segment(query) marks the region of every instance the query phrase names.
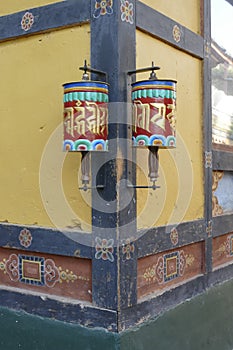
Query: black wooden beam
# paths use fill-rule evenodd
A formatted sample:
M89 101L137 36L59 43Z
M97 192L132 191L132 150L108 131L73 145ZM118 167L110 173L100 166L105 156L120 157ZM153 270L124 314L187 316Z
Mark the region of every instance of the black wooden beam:
M131 95L131 86L134 76L128 76L127 72L136 69L136 6L137 0L131 0L130 5L133 9L132 22L122 21L122 12L119 13L121 21L118 46L119 58L119 64L121 68L121 78L118 83L123 95L120 100L124 102L117 117L119 120L119 115L123 115L119 129L118 151L124 160L121 164L122 172L119 166L118 181L118 205L119 209L118 218L119 265L119 297L118 310L129 307L137 303L137 251L134 243L133 238L137 229L136 190L126 186L129 176L132 183L136 183L136 154L132 147L132 111L130 107L132 102Z
M136 19L136 24L137 28L147 33L156 37L161 40L198 58L203 59L204 57L204 39L199 35L193 32L170 18L153 9L141 2L137 0L136 9L137 16ZM173 34L173 30L176 25L179 28L180 36L179 40L175 40Z
M138 252L138 257L141 258L145 256L173 249L204 240L206 236L205 219L190 222L186 222L176 225L172 225L161 227L157 227L146 230L142 230L137 232L137 237L141 237L136 241ZM178 236L177 244L172 243L171 234L174 229Z
M84 23L90 21L90 1L84 0L69 0L60 2L49 5L39 7L15 13L0 17L0 41L8 40L24 36L52 30L63 27L71 26ZM30 29L26 31L22 29L21 25L21 21L23 17L26 12L30 12L34 18L34 22Z
M213 150L213 170L214 170L233 171L233 153L229 152Z
M132 326L134 326L151 319L157 317L166 311L172 308L181 303L185 300L190 299L205 292L207 288L208 288L233 278L233 264L231 264L226 267L211 272L207 275L199 276L192 280L180 285L176 286L171 290L169 290L160 295L152 295L148 296L147 300L143 300L135 306L122 311L119 315L119 321L122 329L126 329Z
M193 280L172 289L172 291L166 291L162 294L156 295L151 294L148 298L143 300L134 307L124 310L119 314L119 321L123 330L133 326L138 325L149 320L159 316L162 313L174 307L184 301L204 292L206 283L206 279L205 276L201 276Z
M60 230L55 229L38 227L34 226L26 226L6 224L0 223L0 245L1 247L17 249L23 250L27 250L31 252L39 252L43 253L67 256L74 256L84 258L92 258L92 235L87 232L80 232ZM20 234L22 230L27 230L31 236L31 240L30 244L26 247L20 238Z
M227 214L225 215L217 216L213 218L213 237L215 237L229 233L233 231L233 214Z
M117 180L116 167L115 147L117 136L117 125L114 120L114 110L109 109L109 125L108 129L109 135L109 151L107 155L103 154L99 154L91 159L92 178L92 186L95 187L95 177L102 173L104 179L105 187L99 191L92 191L92 225L93 241L97 250L93 252L92 265L92 299L95 306L117 310L118 306L118 294L117 290L118 286L118 253L117 248L118 244L117 237L117 201L116 184ZM119 90L117 84L119 69L118 63L116 59L118 47L118 35L117 17L118 12L115 3L109 8L109 12L102 15L95 11L96 0L91 0L92 13L91 26L91 66L96 69L106 72L108 76L108 82L110 85L109 98L110 102L118 98ZM98 247L101 243L106 242L111 252L106 259L96 255ZM97 80L99 77L92 74L92 80Z
M203 0L202 3L203 14L202 12L204 26L203 31L205 46L205 53L203 65L203 70L204 74L203 79L203 143L204 146L203 155L204 163L203 161L204 177L204 214L206 221L206 234L205 251L206 273L212 272L212 119L211 96L211 67L210 63L211 49L211 5L210 0Z
M229 4L231 4L233 7L233 0L227 0Z
M17 292L12 288L3 289L1 286L0 293L1 306L16 310L22 310L28 313L36 315L55 319L66 322L79 324L84 326L93 327L99 327L107 329L112 332L117 332L117 313L111 310L101 309L97 309L83 302L79 303L75 301L56 298L48 297L48 295L38 295L28 292L25 295L22 290Z
M131 1L129 5L133 8L132 16L126 20L120 6L120 1L113 2L108 14L100 15L96 8L96 1L92 0L92 7L93 11L91 23L91 63L92 67L106 72L108 76L109 90L109 122L108 129L109 133L108 154L92 157L92 173L97 174L99 170L105 180L105 188L100 191L92 191L92 215L93 241L98 242L104 239L113 244L114 252L111 260L98 259L94 251L92 264L93 270L93 286L92 290L93 302L96 306L118 309L136 304L137 257L131 237L134 237L136 230L136 209L135 190L127 189L128 164L132 163L132 159L131 137L128 132L130 126L127 102L131 102L131 86L128 79L127 72L135 69L136 64L135 19L135 0ZM131 249L129 255L125 250L127 246ZM93 187L96 179L92 175ZM93 75L93 79L97 78Z

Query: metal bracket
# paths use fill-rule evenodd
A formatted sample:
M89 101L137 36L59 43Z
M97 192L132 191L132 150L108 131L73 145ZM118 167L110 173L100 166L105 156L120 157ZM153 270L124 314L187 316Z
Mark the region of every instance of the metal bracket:
M134 70L130 71L129 71L126 73L130 76L134 74L141 73L149 71L151 71L151 73L149 79L150 80L154 80L152 79L156 80L157 78L157 77L154 71L158 70L161 68L158 66L154 66L154 62L152 62L152 66L151 67L147 67Z
M129 185L126 187L132 188L151 189L155 190L158 188L160 188L160 186L155 185L155 181L156 182L158 177L159 177L158 173L159 165L159 157L158 152L159 148L156 146L148 146L149 151L148 160L149 173L148 175L152 184L151 186L141 185Z
M108 80L108 76L106 72L92 68L93 67L88 67L87 64L87 60L84 60L84 66L78 68L83 71L84 71L84 73L82 79L85 80L89 80L89 76L88 76L87 72L93 73L98 75L102 75L105 76L105 80L107 81Z
M137 185L139 186L135 185L127 185L128 188L143 189L151 189L156 190L156 189L161 187L159 186L155 185L154 181L153 183L154 184L150 186L142 185Z
M86 185L88 184L84 184L81 188L80 186L79 189L85 191L85 192L90 189L104 189L105 186L103 185L98 185L94 187L90 187Z
M81 168L82 178L82 182L83 186L79 187L80 190L86 191L90 189L104 189L105 186L103 185L96 185L95 187L91 187L87 185L90 183L90 152L88 151L82 151Z

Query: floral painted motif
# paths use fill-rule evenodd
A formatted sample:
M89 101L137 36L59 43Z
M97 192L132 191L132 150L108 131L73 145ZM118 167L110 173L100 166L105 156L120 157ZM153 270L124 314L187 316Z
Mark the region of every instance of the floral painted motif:
M171 241L174 246L178 244L178 240L179 240L178 236L178 232L176 228L174 228L171 230L170 237Z
M217 190L219 182L223 177L224 176L224 172L222 171L213 171L212 174L212 216L216 216L224 214L223 213L223 209L219 203L218 200L217 196L214 195L214 192Z
M216 254L217 252L219 256L226 255L229 257L231 254L230 255L231 250L230 241L228 238L227 241L221 244L217 250L216 249Z
M125 243L125 245L124 243L122 249L123 257L123 261L130 260L133 256L135 249L134 243L132 241L131 243L129 239L127 239Z
M8 259L5 263L5 270L6 272L9 276L11 280L16 282L17 281L19 280L19 260L17 255L15 254L11 254Z
M80 257L81 256L81 252L80 249L76 249L78 250L75 250L74 255L76 257Z
M19 237L19 241L22 246L26 248L30 247L30 246L32 242L32 235L30 231L28 229L24 228L25 229L21 230L18 239Z
M195 257L191 254L186 254L185 257L185 267L191 267L193 264L195 260Z
M174 25L173 30L173 37L174 39L177 43L180 42L181 38L181 31L178 25Z
M32 13L28 12L26 12L23 16L21 22L21 28L25 31L26 31L30 30L34 22L34 17Z
M133 24L134 20L133 19L133 3L131 3L127 0L121 0L121 9L120 7L121 13L121 20L124 21L129 22L127 23Z
M57 267L55 262L51 259L45 259L44 257L36 256L31 256L11 254L8 258L4 258L0 263L0 271L8 275L11 281L18 282L30 285L37 286L46 286L52 288L58 283L74 283L78 281L90 281L89 277L84 275L77 275L71 270L64 268L61 266ZM109 260L111 257L109 254Z
M110 15L113 13L113 7L112 9L113 4L113 0L96 0L95 6L95 10L93 16L95 18L99 18L102 14L102 16L107 14Z
M182 250L180 251L172 252L159 257L157 261L156 265L151 266L146 268L144 274L143 272L143 277L147 284L155 283L157 279L158 284L163 284L169 282L184 275L186 268L191 267L195 261L195 257L191 254L187 254Z
M187 264L186 257L184 253L184 251L180 251L179 254L179 272L180 276L183 276L185 269L185 268Z
M156 278L155 268L153 266L152 268L150 267L146 269L144 274L143 275L143 276L146 281L146 282L150 283L155 282Z
M1 271L5 271L6 267L5 265L6 259L3 259L3 261L0 261L0 269Z
M213 171L212 174L212 192L215 192L217 190L219 183L219 181L223 178L224 174L224 172L222 171Z
M44 271L45 284L49 287L53 287L60 279L60 274L59 270L56 266L53 260L51 259L46 259L45 262L45 273Z
M164 261L163 257L160 257L157 262L155 269L156 275L156 277L159 283L163 283L164 281Z
M212 168L212 152L205 151L205 168Z
M217 196L213 195L212 198L212 215L213 217L218 216L223 214L223 209L222 207L219 203Z
M226 241L222 243L216 251L216 254L217 252L219 256L225 256L229 258L233 256L233 235L228 235Z
M59 267L60 278L59 282L61 283L65 282L67 283L72 282L72 283L76 280L78 279L77 275L74 274L73 271L67 270L69 269L63 270L62 267Z
M233 235L229 235L231 236L228 236L226 241L222 244L222 248L224 246L225 248L224 253L225 253L227 257L229 257L233 256Z
M96 239L96 244L95 248L96 248L95 258L97 259L108 260L111 262L115 261L114 260L113 252L114 250L113 246L114 242L114 240L112 239L106 240L108 239L102 239L98 237Z

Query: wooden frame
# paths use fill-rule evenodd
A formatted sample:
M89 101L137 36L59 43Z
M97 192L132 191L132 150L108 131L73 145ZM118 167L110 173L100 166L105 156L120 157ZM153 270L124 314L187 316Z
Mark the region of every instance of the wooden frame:
M64 27L77 25L80 24L85 23L90 21L90 5L88 1L83 0L75 1L68 1L60 2L49 5L31 9L27 11L22 11L12 14L0 17L0 41L10 40L19 37L27 36L32 34L36 34L42 32L49 31ZM31 12L35 20L32 27L26 32L22 29L21 25L21 21L23 17L26 12Z
M203 59L204 57L204 44L203 46L204 39L199 35L166 16L151 8L138 0L137 5L136 12L141 14L136 18L136 24L137 28L151 35L156 37L161 40L166 42L171 45L181 50L198 58ZM172 28L177 24L182 34L179 43L174 40Z

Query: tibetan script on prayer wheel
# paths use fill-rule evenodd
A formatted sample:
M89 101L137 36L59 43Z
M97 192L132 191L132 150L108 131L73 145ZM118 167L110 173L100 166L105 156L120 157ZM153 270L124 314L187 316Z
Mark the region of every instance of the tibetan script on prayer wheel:
M132 125L133 133L133 142L134 146L154 146L166 148L172 148L176 147L176 118L175 114L176 104L176 82L172 80L149 80L137 82L132 84L133 117Z
M71 151L107 151L108 125L108 84L103 82L83 81L78 82L68 83L63 85L64 89L64 150Z

